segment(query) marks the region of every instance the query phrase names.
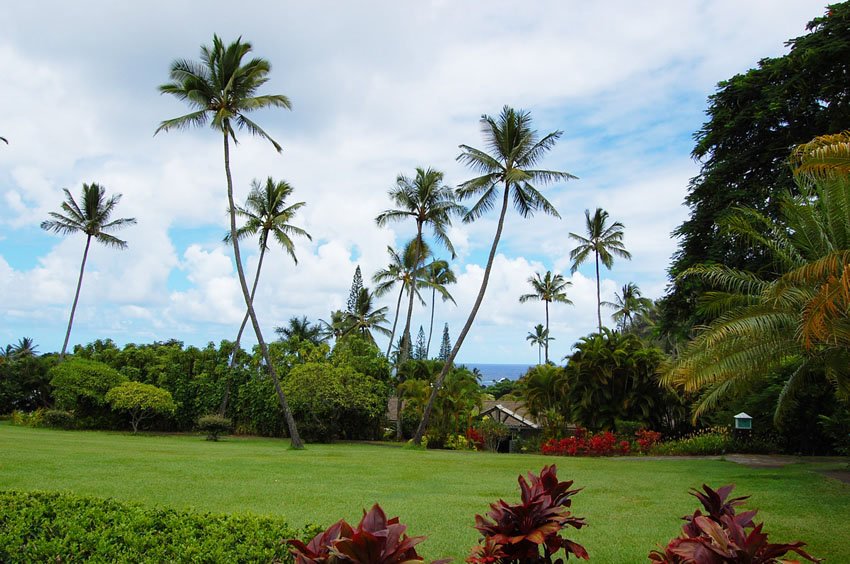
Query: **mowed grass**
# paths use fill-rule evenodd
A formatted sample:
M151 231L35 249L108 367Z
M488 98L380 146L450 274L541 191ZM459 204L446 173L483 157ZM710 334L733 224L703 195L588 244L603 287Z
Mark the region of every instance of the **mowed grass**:
M0 423L0 489L59 490L157 505L226 513L247 512L285 517L291 525L329 524L343 517L355 524L364 509L378 501L390 516L399 516L411 535L427 535L420 551L426 558L449 557L461 563L479 536L472 527L475 513L484 513L496 499L518 500L517 475L556 463L560 479L571 479L584 490L574 498L573 513L587 518L589 526L568 535L588 548L592 561L610 563L647 562L647 552L679 533L681 515L693 512L698 502L686 492L705 483L716 486L735 482L738 494L752 495L747 507L758 508L773 542L802 540L808 543L811 553L834 562L850 562L850 486L819 475L809 463L777 469L753 469L720 460L650 460L638 458L570 458L404 449L394 446L359 444L310 445L303 451L289 450L286 440L231 438L215 444L194 436L137 436L99 432L70 432L16 427Z

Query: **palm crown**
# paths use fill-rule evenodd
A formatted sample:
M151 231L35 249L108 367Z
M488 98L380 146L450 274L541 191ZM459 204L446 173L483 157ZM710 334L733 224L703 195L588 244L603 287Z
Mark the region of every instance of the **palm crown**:
M63 189L66 197L60 207L66 213L48 212L53 219L41 222L41 228L61 234L70 234L81 232L103 244L122 249L127 247L126 242L106 232L116 230L136 223L135 218L122 218L110 221L110 218L121 198L121 194L115 194L106 199L105 194L105 188L97 183L83 184L81 205L78 204L68 189Z
M520 296L519 301L524 303L530 300L539 300L545 302L546 324L546 328L547 335L549 331L549 303L554 302L569 304L573 303L567 296L564 289L572 285L572 282L565 280L561 274L553 275L552 271L547 271L543 277L538 273L528 279L534 291L534 292ZM547 364L549 360L548 349L548 340L545 343L545 357Z
M268 250L268 239L270 234L283 247L297 265L297 260L291 235L300 235L312 241L311 235L301 228L292 225L288 223L306 203L302 201L287 206L286 199L293 193L293 188L285 181L274 181L272 177L268 177L264 184L255 179L252 183L252 189L247 198L245 207L236 207L236 214L246 219L245 224L237 230L237 238L242 239L260 233L259 243L261 250ZM231 241L229 232L225 237L225 241Z
M283 95L256 95L257 90L268 81L271 63L261 58L254 58L243 64L243 59L252 49L251 44L238 39L226 47L218 36L214 35L212 47L201 46L201 62L179 59L173 62L170 71L171 82L159 86L160 93L171 94L197 110L188 114L162 122L155 132L209 124L213 129L221 131L236 142L234 123L238 129L244 129L271 142L277 151L281 151L281 146L258 125L246 116L248 112L268 107L292 108L289 99Z

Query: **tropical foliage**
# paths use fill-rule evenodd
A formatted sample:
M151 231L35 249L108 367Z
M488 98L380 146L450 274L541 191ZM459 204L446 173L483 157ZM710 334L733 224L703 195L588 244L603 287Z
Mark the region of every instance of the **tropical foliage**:
M141 422L146 419L161 415L168 415L175 412L176 406L171 395L168 391L149 384L128 381L111 388L105 395L105 400L109 403L113 410L129 413L133 433L137 433Z

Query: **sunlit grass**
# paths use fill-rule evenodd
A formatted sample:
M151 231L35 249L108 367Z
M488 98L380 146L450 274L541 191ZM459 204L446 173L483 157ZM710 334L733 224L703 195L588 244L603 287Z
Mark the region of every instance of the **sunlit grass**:
M97 432L67 432L0 425L0 489L59 490L167 506L223 512L251 512L285 517L295 527L312 522L327 525L343 517L356 523L363 509L378 501L390 515L399 515L412 535L427 535L421 551L428 558L448 556L461 563L478 536L472 527L475 514L486 511L489 503L501 498L518 500L517 475L556 462L560 479L571 479L584 490L574 498L574 514L588 518L589 527L569 534L587 547L594 562L645 562L648 551L678 533L681 516L694 510L697 502L686 491L705 482L714 486L735 482L738 493L752 495L749 505L758 509L774 542L800 539L810 544L811 553L834 562L850 561L850 539L845 530L850 518L850 487L811 471L811 465L796 465L780 469L752 469L720 460L649 460L636 458L590 459L402 449L394 446L358 444L310 445L303 451L290 450L286 441L267 439L230 439L216 443L191 436L136 436Z

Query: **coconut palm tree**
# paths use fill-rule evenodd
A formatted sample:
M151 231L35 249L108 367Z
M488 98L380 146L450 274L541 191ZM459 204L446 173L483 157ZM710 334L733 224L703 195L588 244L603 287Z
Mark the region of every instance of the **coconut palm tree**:
M549 303L554 302L572 305L572 301L568 299L564 289L572 285L572 282L565 280L563 276L559 274L553 276L552 271L548 271L542 278L538 272L527 280L533 289L533 293L525 294L519 297L520 303L524 303L530 300L537 300L545 302L545 327L547 335L549 334ZM548 346L548 338L545 342L545 362L549 363Z
M27 337L23 337L18 340L18 343L10 347L10 353L15 359L30 358L37 356L37 350L38 346L34 344L34 339Z
M611 316L614 321L619 325L622 332L626 332L632 325L635 319L641 316L653 307L653 302L648 298L643 297L639 287L634 283L630 282L622 286L621 293L615 295L615 302L602 302L603 306L610 307L615 309Z
M717 318L702 330L665 372L663 382L682 386L686 391L701 392L693 413L694 420L729 396L743 393L780 369L789 374L776 406L775 418L780 421L799 392L815 381L827 380L835 387L838 397L850 403L850 270L850 177L826 176L809 185L800 177L799 196L787 194L781 202L781 222L775 222L756 210L738 209L724 221L723 228L742 237L755 247L765 249L774 258L775 272L762 275L715 265L693 267L680 276L698 276L718 288L704 297L703 309Z
M448 262L444 260L434 260L426 266L427 276L427 285L432 288L431 310L428 339L425 349L425 357L429 358L430 345L432 337L436 297L436 294L439 293L443 302L450 301L456 305L454 298L446 288L447 285L456 283L456 277L454 273L450 268Z
M446 230L451 226L451 216L463 212L463 207L457 204L454 192L443 183L444 173L431 168L425 169L417 166L415 176L411 178L403 175L397 177L395 186L389 191L390 198L398 208L385 210L376 217L377 226L382 227L392 222L414 219L416 226L416 234L414 238L414 265L418 270L427 256L423 233L425 227L429 227L435 239L448 249L454 259L455 252ZM414 293L409 290L408 307L403 336L409 336L414 300ZM401 349L398 363L403 364L409 357L409 341L407 346Z
M344 318L343 322L344 328L341 337L354 332L358 332L369 342L375 345L375 341L372 331L376 331L382 335L389 336L391 332L384 325L387 321L386 314L388 307L373 309L373 295L369 292L368 288L362 288L357 299L354 312L344 312Z
M296 339L305 342L309 342L314 344L318 344L328 339L322 333L320 325L314 325L309 322L306 316L300 317L291 317L288 321L288 325L275 328L275 333L278 334L281 340L286 341Z
M544 346L547 346L549 341L554 339L548 336L548 330L541 324L536 324L534 332L529 332L526 339L533 346L538 346L538 364L541 364L541 353ZM548 357L546 362L548 363Z
M534 185L563 181L576 178L569 173L534 168L552 147L563 132L555 131L541 137L532 127L530 113L505 106L497 118L483 114L481 121L485 145L489 152L464 145L460 146L462 153L456 158L470 167L480 175L461 184L456 191L460 200L476 197L478 201L462 216L465 223L474 221L500 204L499 218L479 291L469 315L436 381L413 441L419 445L425 432L436 396L473 323L484 297L504 225L505 218L511 199L516 210L525 218L537 211L560 217L556 209Z
M87 257L92 239L105 245L121 249L127 248L127 243L108 233L137 223L134 218L122 218L110 221L110 218L121 198L121 194L115 194L106 199L104 187L96 183L87 184L83 183L80 206L68 190L64 188L65 200L60 207L64 213L50 212L52 219L43 221L40 225L42 229L62 234L70 234L81 232L87 236L77 286L64 341L60 354L60 360L64 359L77 306Z
M187 103L194 111L179 117L163 121L155 132L208 125L222 135L231 237L239 282L253 328L267 368L272 379L280 403L284 412L293 448L303 448L303 444L271 358L254 310L243 269L237 234L236 208L233 198L233 185L230 164L230 139L236 144L236 129L244 130L269 141L278 152L282 150L280 145L256 123L247 116L249 112L265 108L292 108L289 99L282 95L257 95L258 89L268 81L270 63L261 58L244 59L252 49L252 45L239 39L226 46L218 36L214 35L212 46L201 46L201 62L179 59L171 64L170 82L159 86L160 92L170 94Z
M293 189L286 181L275 181L272 177L268 177L264 184L256 180L252 181L252 188L247 198L245 207L237 207L236 214L246 219L245 224L237 230L236 235L240 240L259 234L259 244L260 252L257 268L250 295L250 299L253 304L265 254L269 247L268 242L271 235L293 260L297 264L292 235L298 235L313 240L309 233L289 223L295 216L298 210L307 204L303 202L287 205L286 198L292 195ZM235 360L243 332L249 318L247 308L234 344L233 360ZM231 236L229 232L224 238L225 242L231 243Z
M420 247L414 239L406 244L402 253L400 254L388 246L387 251L390 257L390 264L385 268L380 270L373 275L373 281L377 284L374 294L378 298L391 291L397 283L401 282L398 296L392 329L390 335L386 356L389 358L396 331L401 305L401 301L405 290L413 292L423 306L425 303L419 291L424 274L424 270L419 259L419 253L424 252L430 256L430 251L423 242L424 248Z
M587 238L571 232L568 236L580 244L570 252L570 258L573 262L570 272L575 273L578 269L592 254L595 258L595 266L597 286L597 302L598 330L602 332L601 311L600 278L599 265L600 261L609 271L613 265L614 256L616 256L630 260L632 255L624 248L623 243L624 225L619 222L615 222L609 226L607 222L609 215L607 211L597 208L592 218L588 210L585 210Z

